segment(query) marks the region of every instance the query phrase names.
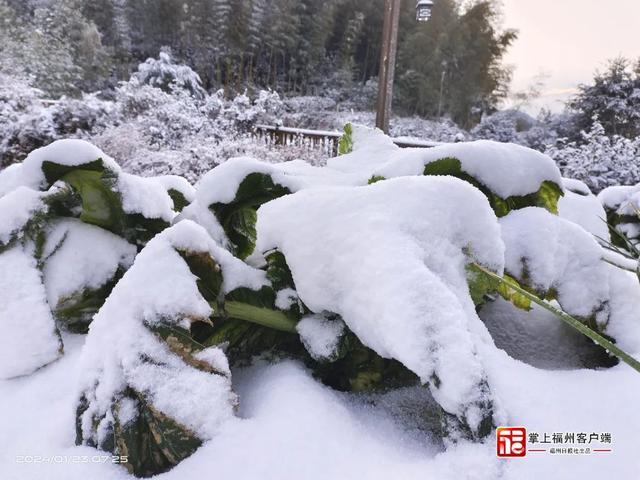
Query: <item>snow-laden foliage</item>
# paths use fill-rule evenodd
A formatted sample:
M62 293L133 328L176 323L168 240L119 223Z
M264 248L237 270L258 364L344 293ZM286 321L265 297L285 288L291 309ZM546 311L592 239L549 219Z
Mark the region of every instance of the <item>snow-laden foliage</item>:
M611 240L614 245L628 251L632 254L636 254L634 245L640 241L640 184L631 186L613 186L605 189L597 196L602 204L606 213L606 218L611 234Z
M202 87L201 77L188 66L175 63L169 50L164 50L160 52L158 59L150 58L139 65L138 70L133 77L142 84L160 88L166 91L170 91L176 88L185 89L192 95L202 98L207 94Z
M570 221L578 225L598 239L607 242L611 240L608 226L607 225L607 214L601 202L589 189L586 184L578 180L566 178L563 178L564 196L558 201L558 213L560 217Z
M129 172L146 176L171 174L184 176L193 182L213 167L231 157L249 153L256 157L277 161L294 157L306 150L290 151L275 148L267 142L253 138L251 130L256 123L274 123L284 109L279 96L275 92L260 91L252 99L243 94L227 100L221 90L210 95L195 87L198 78L186 66L173 64L165 52L160 60L149 59L130 80L119 85L114 91L101 94L83 94L80 99L63 97L54 102L45 101L41 92L29 86L28 82L0 73L0 94L2 114L0 121L0 165L7 165L21 160L31 151L61 138L72 137L86 139L107 151Z
M396 358L430 387L433 395L448 413L461 419L462 424L475 435L484 436L493 423L494 407L475 342L487 341L487 336L476 314L467 283L465 264L473 259L498 272L503 268L503 247L497 222L487 201L479 191L458 179L417 177L391 180L364 187L349 187L305 190L269 203L258 210L258 251L280 250L288 261L299 297L309 309L317 313L327 311L338 313L363 343L384 358ZM459 220L451 224L447 219L455 215Z
M640 307L640 287L636 275L616 266L599 243L601 206L583 183L563 178L550 157L522 146L486 141L444 145L429 149L401 150L382 132L355 126L346 128L340 155L319 168L302 161L273 164L245 156L214 167L195 187L177 176L146 178L130 175L97 148L78 140L61 141L34 152L24 162L0 171L0 243L0 285L17 285L15 291L0 290L0 320L7 331L3 377L25 375L61 356L59 330L85 331L91 323L79 365L80 385L75 397L77 443L127 457L127 470L137 476L151 476L171 469L202 447L239 428L234 416L246 390L236 388L236 370L261 355L262 363L294 358L327 387L366 396L413 393L418 402L404 407L433 430L449 452L489 437L496 426L520 422L523 412L507 393L513 379L501 373L503 367L529 378L534 374L498 350L477 310L490 311L498 295L522 310L541 305L638 370L634 357L640 352L640 329L635 316ZM595 366L609 366L604 349L593 346ZM622 203L635 193L627 189L610 194ZM21 294L32 300L26 314ZM556 300L560 311L544 300Z
M42 273L37 267L37 262L29 252L18 247L0 252L0 286L2 293L2 301L0 305L0 317L3 334L0 340L0 380L29 374L59 358L62 352L62 343L49 307L47 303L46 294L42 281Z
M139 247L169 225L175 215L172 193L177 198L176 180L170 181L137 177L123 172L119 166L96 147L80 140L61 140L33 152L20 164L15 164L0 172L0 256L4 265L0 272L0 282L6 286L2 308L6 314L1 317L7 335L2 336L2 351L11 356L11 360L3 363L2 377L11 377L28 373L56 358L52 353L60 344L58 328L79 332L86 331L91 320L122 275L131 265ZM41 352L33 351L32 342L40 346Z
M229 365L223 351L217 346L204 346L192 337L191 330L194 324L209 323L214 308L207 302L214 301L218 291L211 292L213 297L205 298L201 292L203 281L210 280L205 288L232 289L240 284L258 287L263 281L261 275L217 247L202 228L190 222L182 222L154 238L137 258L134 265L124 276L94 319L82 359L81 397L78 408L77 443L91 445L129 458L128 469L139 476L148 476L168 470L198 448L204 440L210 440L232 415L237 399L231 388ZM197 269L207 269L207 277Z
M482 141L443 145L428 149L401 149L379 131L356 127L353 136L354 152L330 160L327 166L341 171L369 175L370 181L409 175L451 175L472 183L486 195L498 216L505 216L510 210L532 206L541 206L557 214L557 202L562 193L560 174L555 164L548 156L524 147L489 141Z
M608 186L623 185L632 185L640 182L640 138L630 139L617 135L608 136L600 122L596 119L590 130L581 132L581 141L559 141L546 149L545 153L556 161L565 176L583 181L595 192L599 192Z
M538 150L544 151L547 146L554 143L560 134L557 122L561 119L557 116L543 116L537 119L522 111L516 109L499 111L483 118L480 123L469 132L474 139L493 140L508 143L514 143Z
M303 128L309 128L327 130L340 130L347 123L363 125L373 128L376 122L376 113L370 110L353 109L331 98L314 96L284 98L285 113L283 119L285 124ZM390 135L396 138L411 138L423 141L446 142L458 142L471 139L469 132L465 131L448 118L433 120L415 116L410 117L394 116L390 123Z
M284 195L306 188L329 185L366 183L366 180L353 175L343 175L339 172L323 168L314 167L303 161L295 161L277 164L270 164L251 158L244 157L229 160L204 176L199 183L195 201L183 211L182 218L190 218L205 226L212 237L229 249L239 258L247 258L254 251L256 235L255 228L257 209L264 203Z
M605 325L608 319L608 309L604 307L608 299L607 264L602 261L602 250L594 237L577 225L537 208L527 208L510 213L501 220L502 235L506 246L506 270L512 276L530 287L541 297L555 297L564 310L575 316L587 319L593 318L594 325Z
M637 138L640 134L640 61L634 65L625 58L621 57L611 61L604 72L599 72L595 75L593 85L580 85L580 92L569 102L569 106L575 113L575 120L578 128L586 131L593 130L597 123L602 125L604 132L609 136L615 137L619 136L631 139Z

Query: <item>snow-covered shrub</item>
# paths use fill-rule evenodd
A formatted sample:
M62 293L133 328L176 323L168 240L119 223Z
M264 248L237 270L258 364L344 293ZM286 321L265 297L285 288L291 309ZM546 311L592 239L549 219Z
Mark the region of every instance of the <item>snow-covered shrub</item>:
M526 113L518 110L503 110L483 118L481 122L470 132L475 138L502 142L521 143L520 137L526 132L533 128L536 123L535 119Z
M578 94L569 102L568 106L574 114L577 127L576 132L593 130L601 127L608 136L615 137L620 136L631 139L637 138L640 134L640 61L634 65L626 59L621 57L610 61L605 71L596 73L593 85L580 85Z
M363 125L373 128L375 124L375 113L371 110L344 108L334 100L323 97L295 97L284 99L286 110L282 120L286 125L301 128L306 128L326 130L341 130L344 125L348 123ZM470 134L456 125L451 119L445 118L437 120L430 120L414 116L412 117L392 117L390 124L390 135L396 138L410 138L424 141L445 142L459 142L471 139Z
M237 158L225 162L204 176L199 183L195 201L183 211L182 217L193 219L205 227L213 238L240 258L246 258L255 250L257 210L264 203L304 188L315 186L325 186L341 182L338 173L314 167L303 161L269 164L250 158Z
M55 358L52 348L42 350L52 353L41 358L32 352L31 333L39 325L39 336L48 335L50 346L59 343L57 328L73 331L86 331L93 315L107 298L114 286L133 262L138 249L156 234L170 225L177 209L170 193L178 200L180 190L183 204L190 193L174 179L153 180L124 173L116 163L94 146L79 140L61 140L31 153L23 163L13 165L0 172L0 256L3 267L0 271L0 283L8 286L13 279L20 278L24 285L3 301L3 326L9 333L2 337L2 351L12 356L11 362L3 363L2 377L10 377L27 373ZM25 299L22 295L27 295L33 307L21 312Z
M488 334L477 317L467 282L466 263L476 261L497 272L502 272L503 248L496 219L488 203L479 191L458 179L416 177L395 179L368 186L306 189L266 204L258 212L257 235L257 252L276 250L283 254L290 269L299 298L312 312L337 312L361 342L382 357L396 359L430 387L433 396L454 421L450 425L449 435L482 437L502 418L494 403L482 364L482 344L488 340ZM444 219L456 215L460 221L451 223Z
M227 101L221 91L199 100L182 89L168 93L154 87L141 85L135 79L124 84L116 91L117 123L99 132L92 140L103 149L109 150L127 171L143 175L160 175L175 174L183 176L194 182L213 167L231 157L248 153L260 157L268 157L269 146L252 138L251 126L261 122L269 123L282 110L282 102L275 92L260 92L254 100L243 94Z
M148 60L128 82L124 82L112 92L85 94L80 98L63 97L54 102L42 101L42 93L30 87L28 82L4 74L0 76L0 166L22 160L31 151L61 138L75 137L89 140L112 155L127 171L145 176L179 174L194 181L213 167L231 157L246 154L275 161L299 157L304 151L288 151L252 137L252 127L258 123L275 123L283 111L283 104L276 92L259 91L254 99L243 94L227 100L222 91L207 96L187 67L173 64L164 52L159 60ZM167 81L170 88L161 88Z
M190 222L182 222L154 238L140 254L95 318L83 356L82 392L77 411L78 421L77 443L90 445L128 457L127 468L137 476L149 476L164 472L191 454L205 441L215 436L226 419L232 417L237 400L231 389L229 365L223 351L216 345L204 346L191 332L200 324L209 325L220 291L227 292L241 286L258 287L264 280L259 271L252 270L215 245L202 228Z
M40 99L43 97L43 92L31 86L27 79L0 73L0 169L23 159L27 153L49 142L56 137L55 127L51 115L44 109Z
M595 192L599 192L608 186L623 185L633 185L640 182L640 136L634 140L625 138L621 136L607 136L602 125L596 119L591 130L581 133L582 138L580 142L560 140L546 149L545 153L554 159L558 164L565 176L583 181Z
M175 63L169 49L163 49L160 53L158 59L150 58L138 66L138 71L132 76L141 83L140 84L153 86L164 90L170 92L175 89L184 89L192 95L199 98L204 98L206 92L202 87L202 83L199 75L188 66Z

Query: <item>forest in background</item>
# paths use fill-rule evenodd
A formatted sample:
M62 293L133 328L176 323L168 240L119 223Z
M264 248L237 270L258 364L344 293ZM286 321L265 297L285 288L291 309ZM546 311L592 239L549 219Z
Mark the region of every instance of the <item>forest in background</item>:
M371 106L377 90L383 0L128 0L0 0L1 45L0 66L33 78L35 85L53 98L114 87L118 81L127 80L140 62L156 56L161 49L170 49L173 57L193 68L201 77L205 88L210 91L222 88L230 95L248 90L271 89L285 95L324 95L360 99L361 104ZM399 41L395 107L400 113L425 117L448 116L465 129L471 127L493 111L508 93L510 70L502 64L503 55L516 37L516 32L501 27L500 3L492 0L436 0L432 20L426 23L415 22L415 1L403 1Z

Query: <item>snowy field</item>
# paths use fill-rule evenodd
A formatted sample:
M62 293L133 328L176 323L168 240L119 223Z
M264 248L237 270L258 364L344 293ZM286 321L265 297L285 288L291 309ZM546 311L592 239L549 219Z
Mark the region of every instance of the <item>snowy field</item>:
M321 385L298 363L286 360L274 365L261 364L234 372L234 386L242 399L238 418L229 422L215 438L170 472L159 476L164 479L198 478L204 472L215 472L218 478L251 479L401 478L414 479L535 479L598 478L635 479L640 468L636 440L640 420L635 410L640 400L640 380L637 373L626 367L617 367L605 372L582 370L549 371L532 367L497 352L493 360L494 383L516 422L538 432L610 432L615 440L614 453L586 456L530 455L525 459L499 460L495 454L495 438L491 437L483 444L465 443L443 451L441 440L416 427L414 409L430 405L419 388L378 398L341 394ZM64 359L27 378L2 382L0 389L3 432L1 450L4 479L131 479L122 467L98 463L28 464L15 462L19 456L66 457L105 455L93 448L74 446L74 409L80 352L84 339L80 335L64 338L67 349Z
M179 176L140 177L126 172L100 149L78 140L57 141L0 172L0 423L0 479L132 479L132 474L169 479L195 479L209 474L221 479L431 478L436 479L637 479L640 388L640 283L635 273L640 222L634 215L640 204L639 187L611 187L595 197L582 182L563 178L550 157L521 146L484 141L402 150L379 131L347 125L337 156L321 168L302 161L268 163L248 157L229 160L209 172L194 186ZM562 444L529 442L525 458L497 458L496 427L524 427L541 438L562 434ZM552 447L590 448L589 453L551 453ZM585 442L563 440L570 433L587 435ZM112 464L112 456L127 456L127 466ZM604 217L618 230L608 230Z

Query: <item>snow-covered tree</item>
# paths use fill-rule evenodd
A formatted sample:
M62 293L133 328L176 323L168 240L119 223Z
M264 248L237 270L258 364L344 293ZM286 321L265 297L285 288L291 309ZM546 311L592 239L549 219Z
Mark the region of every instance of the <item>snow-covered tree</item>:
M138 66L138 70L132 77L141 83L162 89L166 91L170 91L175 88L185 89L191 94L199 98L203 98L206 93L202 87L202 83L198 74L189 67L185 65L176 63L172 57L170 49L166 48L160 52L158 59L150 58Z
M595 192L599 192L606 187L614 185L634 185L640 181L640 137L633 139L629 139L619 135L608 135L604 127L596 116L590 130L581 132L581 138L577 141L560 140L546 149L546 153L556 161L565 176L583 181Z
M640 60L635 68L632 68L630 61L624 58L618 58L611 61L606 71L595 74L593 85L581 85L579 94L569 103L569 107L576 112L576 121L578 129L588 131L593 124L595 115L604 129L604 133L608 135L618 135L632 139L640 135Z

